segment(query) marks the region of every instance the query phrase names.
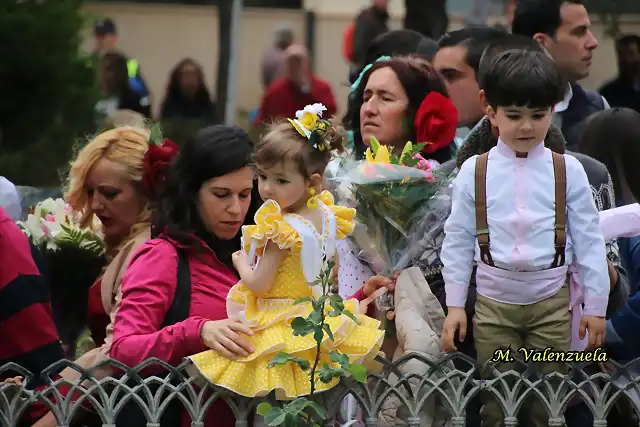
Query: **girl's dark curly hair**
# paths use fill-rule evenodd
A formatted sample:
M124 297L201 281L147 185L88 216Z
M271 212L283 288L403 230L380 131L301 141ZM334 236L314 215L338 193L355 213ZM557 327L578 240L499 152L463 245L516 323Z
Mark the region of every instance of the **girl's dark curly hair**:
M448 97L448 93L443 79L433 66L426 61L418 58L408 57L393 57L386 60L375 62L370 69L365 72L357 88L349 95L348 109L343 120L345 128L353 131L356 156L363 157L366 147L362 140L360 129L360 110L363 104L365 88L371 74L381 68L390 67L396 74L408 97L408 105L405 116L412 124L416 113L422 102L427 95L434 91ZM451 149L447 146L428 156L442 163L451 159ZM407 126L406 141L416 141L413 126Z

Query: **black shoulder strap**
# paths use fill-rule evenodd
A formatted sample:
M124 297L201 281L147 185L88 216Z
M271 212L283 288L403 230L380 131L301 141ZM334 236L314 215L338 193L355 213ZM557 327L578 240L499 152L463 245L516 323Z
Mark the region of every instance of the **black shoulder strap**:
M162 327L172 325L187 319L190 315L191 301L191 285L190 268L186 249L179 248L174 245L178 255L177 284L173 300L163 322Z

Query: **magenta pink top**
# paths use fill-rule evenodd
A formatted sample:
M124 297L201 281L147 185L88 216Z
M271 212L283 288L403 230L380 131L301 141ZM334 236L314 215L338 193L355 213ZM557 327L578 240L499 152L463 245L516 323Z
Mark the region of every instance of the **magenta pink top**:
M155 357L172 365L180 364L183 358L208 349L202 342L200 335L201 328L207 320L221 320L226 318L226 298L230 289L238 280L235 274L217 259L212 251L205 246L205 250L196 255L195 249L188 254L192 286L190 317L179 323L159 329L171 305L177 284L177 271L178 261L176 249L171 243L161 239L152 239L142 245L134 256L122 280L122 302L114 323L113 342L109 353L112 358L130 366L138 365L146 359ZM235 422L232 412L222 400L218 400L211 407L205 419L205 427L233 427ZM186 415L182 426L190 425L190 421Z
M226 320L226 297L231 287L237 283L238 279L234 272L220 262L209 248L196 255L195 251L189 254L189 260L192 288L190 317L179 323L159 329L171 305L176 288L178 259L176 250L172 244L162 239L152 239L142 245L134 256L122 280L122 301L114 323L113 341L110 351L110 357L129 366L135 366L150 358L157 358L175 366L186 357L208 349L201 341L200 330L207 320ZM205 427L231 427L235 425L235 419L230 409L222 400L218 400L211 407L205 418ZM352 297L362 301L364 297L361 289ZM190 426L190 419L185 415L182 426Z

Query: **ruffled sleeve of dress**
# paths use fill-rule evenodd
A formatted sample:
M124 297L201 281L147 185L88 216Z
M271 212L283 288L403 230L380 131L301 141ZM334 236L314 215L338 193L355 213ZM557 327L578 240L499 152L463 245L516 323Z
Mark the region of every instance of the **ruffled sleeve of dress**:
M328 191L323 191L318 197L329 209L334 214L336 221L336 239L340 240L345 238L353 232L355 221L356 210L352 208L349 208L335 204L333 195Z
M297 232L284 218L280 207L276 201L268 200L257 211L254 218L256 224L242 227L242 245L243 249L251 255L261 256L269 240L273 241L280 249L288 249L299 253L302 246L302 242Z

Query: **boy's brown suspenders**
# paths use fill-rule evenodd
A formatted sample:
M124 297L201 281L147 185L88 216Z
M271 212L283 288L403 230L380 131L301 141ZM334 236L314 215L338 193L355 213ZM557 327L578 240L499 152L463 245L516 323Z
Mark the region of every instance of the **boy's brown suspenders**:
M555 253L553 262L551 268L562 266L565 262L566 230L566 168L564 156L558 153L552 152L555 183ZM481 261L490 266L494 266L490 251L490 241L487 217L486 188L486 181L488 158L488 152L476 157L475 176L475 192L476 226L477 237L480 250Z

